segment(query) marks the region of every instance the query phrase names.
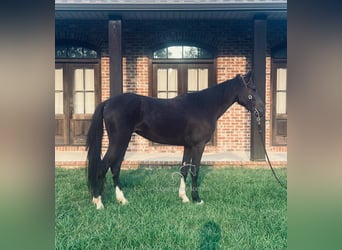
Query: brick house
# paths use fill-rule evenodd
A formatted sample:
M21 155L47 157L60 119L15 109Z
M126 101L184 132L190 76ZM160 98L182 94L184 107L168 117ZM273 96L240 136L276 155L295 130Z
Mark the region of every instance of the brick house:
M114 95L124 92L130 92L163 98L170 98L186 92L199 90L219 83L253 69L254 80L266 103L266 118L263 124L265 145L270 154L287 153L286 71L287 51L287 1L279 0L268 1L262 0L246 1L230 0L208 1L181 1L173 0L161 1L87 0L83 1L71 0L55 0L55 53L56 57L55 78L55 118L56 122L55 143L56 156L65 153L83 155L79 160L72 160L65 154L63 159L56 159L56 165L85 165L85 140L91 117L96 104ZM243 107L235 104L219 119L214 136L205 149L207 153L243 152L249 155L249 159L244 163L264 162L265 158L254 119ZM169 146L152 143L137 135L133 134L127 153L139 153L150 154L167 152L172 153L182 153L182 147ZM105 137L104 142L104 151L107 143Z

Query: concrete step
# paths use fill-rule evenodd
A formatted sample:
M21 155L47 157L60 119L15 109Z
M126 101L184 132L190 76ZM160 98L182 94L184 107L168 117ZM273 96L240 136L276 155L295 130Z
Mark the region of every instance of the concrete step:
M130 168L135 168L140 166L177 165L181 165L182 156L182 152L172 153L157 153L135 152L126 152L123 164L123 167ZM202 165L223 166L227 165L230 166L234 165L239 166L267 166L267 161L251 161L249 152L243 151L226 151L228 152L208 153L204 153L201 161ZM69 152L55 151L55 165L65 167L82 167L86 166L86 151L81 151ZM287 152L269 152L269 157L273 166L287 166Z

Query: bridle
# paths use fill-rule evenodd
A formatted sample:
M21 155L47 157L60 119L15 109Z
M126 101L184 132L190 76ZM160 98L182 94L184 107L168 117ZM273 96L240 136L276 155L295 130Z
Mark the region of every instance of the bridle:
M253 98L254 97L250 94L249 93L247 97L248 99L251 103L252 109L254 114L256 118L257 123L261 126L260 114L254 102L252 102ZM243 76L241 75L239 75L246 89L250 88L248 86L248 85L245 80Z
M259 112L254 102L252 102L253 98L254 97L250 94L249 93L248 98L251 103L254 115L255 115L257 124L258 126L258 132L260 136L261 143L262 143L265 154L270 168L275 178L280 185L282 187L286 190L287 189L285 185L280 181L273 168L268 155L263 138L261 122L261 117ZM245 87L248 89L248 85L242 75L239 75Z

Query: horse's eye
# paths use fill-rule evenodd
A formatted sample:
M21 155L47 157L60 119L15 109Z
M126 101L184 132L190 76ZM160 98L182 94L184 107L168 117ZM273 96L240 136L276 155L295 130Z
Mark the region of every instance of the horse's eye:
M253 96L252 98L252 95L249 94L248 97L249 100L252 100Z

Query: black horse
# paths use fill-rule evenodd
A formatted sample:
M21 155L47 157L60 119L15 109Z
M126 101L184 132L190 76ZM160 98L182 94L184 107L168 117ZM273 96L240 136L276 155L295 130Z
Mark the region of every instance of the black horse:
M184 146L184 151L181 170L180 168L181 179L179 195L183 202L189 202L185 189L185 184L189 169L192 177L192 201L199 203L203 203L198 194L198 185L197 181L201 159L206 143L210 140L215 129L217 121L232 104L237 102L259 117L264 115L265 109L252 78L252 73L250 72L245 75L237 75L235 78L198 92L184 94L171 99L160 99L129 93L122 94L111 98L98 105L94 113L92 122L87 136L88 162L88 184L93 198L93 202L99 210L103 207L101 196L103 189L105 176L110 166L116 194L116 199L123 204L127 203L121 188L119 180L120 168L133 132L155 142L164 144ZM103 121L109 138L109 146L105 156L101 160L101 143L103 135Z

